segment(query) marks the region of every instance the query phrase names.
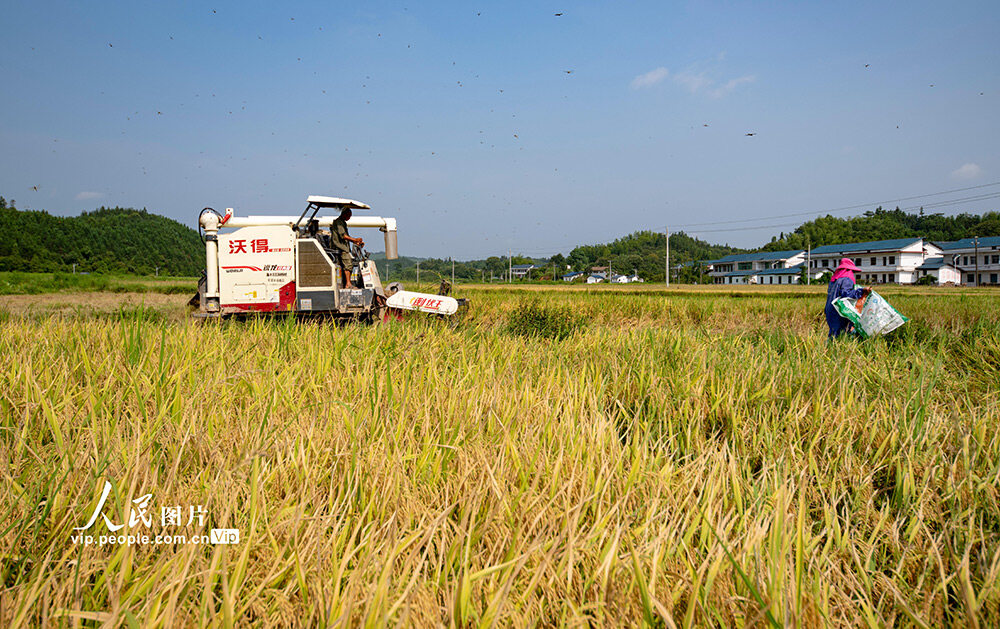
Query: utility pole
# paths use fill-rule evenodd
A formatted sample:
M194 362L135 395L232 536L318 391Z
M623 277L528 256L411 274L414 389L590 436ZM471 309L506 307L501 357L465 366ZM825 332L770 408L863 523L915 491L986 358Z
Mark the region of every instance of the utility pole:
M669 289L669 231L667 226L665 226L666 245L665 250L665 284Z
M419 291L419 284L420 286L419 278L420 264L418 260L416 267L416 281L418 289Z
M77 263L73 263L73 274L76 274L76 269Z
M509 284L512 280L512 261L511 252L509 249L508 254L508 261L509 265L508 274L508 282Z
M452 259L452 284L453 288L455 284L455 263L453 257Z
M978 236L974 237L975 257L975 279L974 286L979 287L979 268L978 245Z
M807 239L807 248L806 271L806 281L807 285L810 285L811 279L811 244Z

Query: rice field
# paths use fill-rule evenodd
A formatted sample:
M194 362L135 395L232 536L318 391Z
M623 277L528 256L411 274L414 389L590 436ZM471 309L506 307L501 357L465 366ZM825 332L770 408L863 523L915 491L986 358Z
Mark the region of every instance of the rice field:
M335 325L282 319L199 324L184 318L184 295L138 296L123 306L109 293L0 298L0 626L668 626L996 626L1000 621L1000 316L997 293L986 290L886 289L883 293L911 322L885 340L827 342L821 288L717 290L649 287L625 289L458 287L473 306L455 322L416 318L383 326ZM99 535L161 536L160 543L99 543ZM238 543L211 543L211 529L239 529Z

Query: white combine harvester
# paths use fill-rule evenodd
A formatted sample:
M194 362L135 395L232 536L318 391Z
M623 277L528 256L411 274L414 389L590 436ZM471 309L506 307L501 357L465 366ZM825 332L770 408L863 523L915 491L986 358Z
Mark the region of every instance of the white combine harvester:
M213 318L260 313L292 313L355 318L376 321L390 317L394 311L418 311L439 315L454 315L461 304L453 297L403 291L399 282L383 287L377 268L364 249L352 245L352 256L358 273L352 273L352 285L343 286L341 272L331 248L329 228L336 216L317 216L321 209L334 209L338 215L343 209L366 210L370 206L353 200L321 196L308 196L306 208L300 216L235 216L231 207L222 216L209 207L202 210L199 219L206 248L206 271L190 304L196 308L195 317ZM347 223L350 228L376 228L384 233L386 259L398 258L396 219L371 216L353 216Z

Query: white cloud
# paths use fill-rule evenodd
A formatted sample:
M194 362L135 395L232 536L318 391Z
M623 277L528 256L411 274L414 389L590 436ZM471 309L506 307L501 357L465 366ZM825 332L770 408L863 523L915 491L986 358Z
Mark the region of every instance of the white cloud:
M630 82L630 88L634 90L653 86L663 81L669 75L669 71L664 67L658 67L658 68L637 76Z
M751 83L754 82L756 77L753 75L746 75L741 77L729 80L724 84L711 90L710 94L715 98L719 98L728 94L741 84Z
M81 191L75 196L75 200L92 200L99 199L104 197L104 193L99 192L87 191Z
M729 94L741 85L751 83L756 79L755 75L746 75L729 80L721 84L717 83L715 79L709 77L705 71L697 72L686 70L673 75L673 80L692 94L703 92L714 98L720 98Z
M693 94L698 92L712 85L714 81L706 76L704 72L696 74L688 71L685 71L674 75L673 80Z
M704 94L712 98L721 98L733 92L742 85L753 83L756 79L755 75L750 74L720 82L711 76L719 74L718 70L726 56L724 52L720 52L715 58L693 64L681 71L672 74L664 67L659 67L646 73L637 76L630 82L630 88L634 90L646 88L659 84L669 77L673 82L692 94Z
M974 179L978 177L982 174L982 170L980 166L974 163L967 163L952 172L951 175L952 179L968 180Z

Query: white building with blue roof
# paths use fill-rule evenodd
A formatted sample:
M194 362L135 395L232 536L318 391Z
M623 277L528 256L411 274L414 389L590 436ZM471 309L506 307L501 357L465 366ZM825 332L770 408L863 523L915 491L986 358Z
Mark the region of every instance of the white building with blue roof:
M942 251L940 247L923 239L924 238L910 238L827 245L817 247L809 252L809 268L811 277L818 278L825 272L834 272L842 258L850 258L860 270L855 272L855 279L860 284L885 284L889 283L906 284L915 282L917 278L917 268L924 264L926 258L940 255Z
M511 275L515 278L522 279L528 276L531 270L538 268L533 264L521 264L517 265L513 265L510 269Z
M770 283L778 283L777 278L781 279L781 283L798 283L798 271L788 273L788 270L801 265L805 259L805 250L787 250L785 251L764 251L740 254L731 254L712 262L710 274L715 284L752 284L759 283L759 274L764 271L785 271L772 274Z
M952 265L960 274L962 285L971 286L994 285L1000 284L1000 237L982 237L932 243L940 250L944 263Z
M763 270L756 273L753 283L765 285L772 285L776 284L780 285L795 284L800 283L801 273L804 267L804 263L791 267Z
M945 256L933 256L928 258L916 269L917 281L928 276L934 278L936 284L941 285L960 285L962 282L962 276L961 271L950 262L950 257L947 261Z

